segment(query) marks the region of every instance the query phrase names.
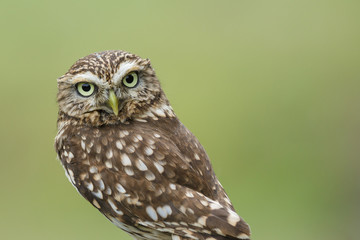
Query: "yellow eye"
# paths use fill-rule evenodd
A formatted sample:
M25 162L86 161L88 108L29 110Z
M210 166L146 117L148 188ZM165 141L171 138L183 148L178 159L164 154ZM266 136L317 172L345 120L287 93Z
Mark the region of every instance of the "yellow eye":
M138 76L136 72L133 72L129 74L124 77L122 81L124 86L128 87L129 88L135 88L133 87L137 86L138 82Z
M81 96L87 97L91 96L94 92L95 90L95 86L93 84L89 83L88 83L82 82L84 83L78 83L76 86L76 88L78 92Z

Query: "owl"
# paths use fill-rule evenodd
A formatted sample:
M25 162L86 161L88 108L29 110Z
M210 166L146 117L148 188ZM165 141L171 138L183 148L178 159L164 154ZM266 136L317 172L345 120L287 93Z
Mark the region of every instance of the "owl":
M166 240L197 239L215 240L232 239L250 239L250 227L236 212L213 170L206 152L195 136L179 121L162 89L149 60L124 51L106 51L89 55L76 61L68 71L58 79L58 93L57 98L59 109L57 126L58 132L55 141L56 152L69 180L79 193L115 225L139 240L149 239Z

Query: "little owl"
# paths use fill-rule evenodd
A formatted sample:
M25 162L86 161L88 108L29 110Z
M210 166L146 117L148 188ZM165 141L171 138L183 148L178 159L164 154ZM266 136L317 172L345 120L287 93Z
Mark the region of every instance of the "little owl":
M137 239L156 239L165 240L196 239L216 240L231 239L249 239L250 229L243 219L238 216L222 186L215 175L206 152L197 139L177 118L162 89L149 60L123 51L106 51L83 57L70 67L67 73L58 79L58 93L57 100L59 105L58 124L58 131L55 141L56 151L70 181L78 192L114 224Z

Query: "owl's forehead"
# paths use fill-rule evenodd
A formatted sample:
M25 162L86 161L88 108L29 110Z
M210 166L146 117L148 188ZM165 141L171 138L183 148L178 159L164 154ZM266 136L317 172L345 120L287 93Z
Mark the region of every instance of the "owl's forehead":
M150 66L150 61L147 59L143 59L134 54L129 53L124 51L117 50L115 51L109 51L94 53L80 59L74 63L65 75L70 75L74 78L82 78L88 76L92 76L92 78L97 78L102 81L116 84L119 78L123 77L123 75L129 72L142 70Z

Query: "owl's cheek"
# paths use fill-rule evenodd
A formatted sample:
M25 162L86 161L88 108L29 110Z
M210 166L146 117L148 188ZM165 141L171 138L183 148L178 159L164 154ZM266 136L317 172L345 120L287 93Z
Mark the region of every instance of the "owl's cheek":
M70 104L72 103L64 105L60 108L60 110L68 115L73 117L79 115L80 111L81 113L82 106L79 106L79 104Z
M88 104L87 103L79 102L73 103L75 102L71 102L69 103L64 105L60 108L62 112L66 113L68 115L73 117L77 117L82 115L88 112L90 112L92 111L92 107Z
M76 109L77 107L78 111L83 111L84 107L84 103L81 103L77 104Z

